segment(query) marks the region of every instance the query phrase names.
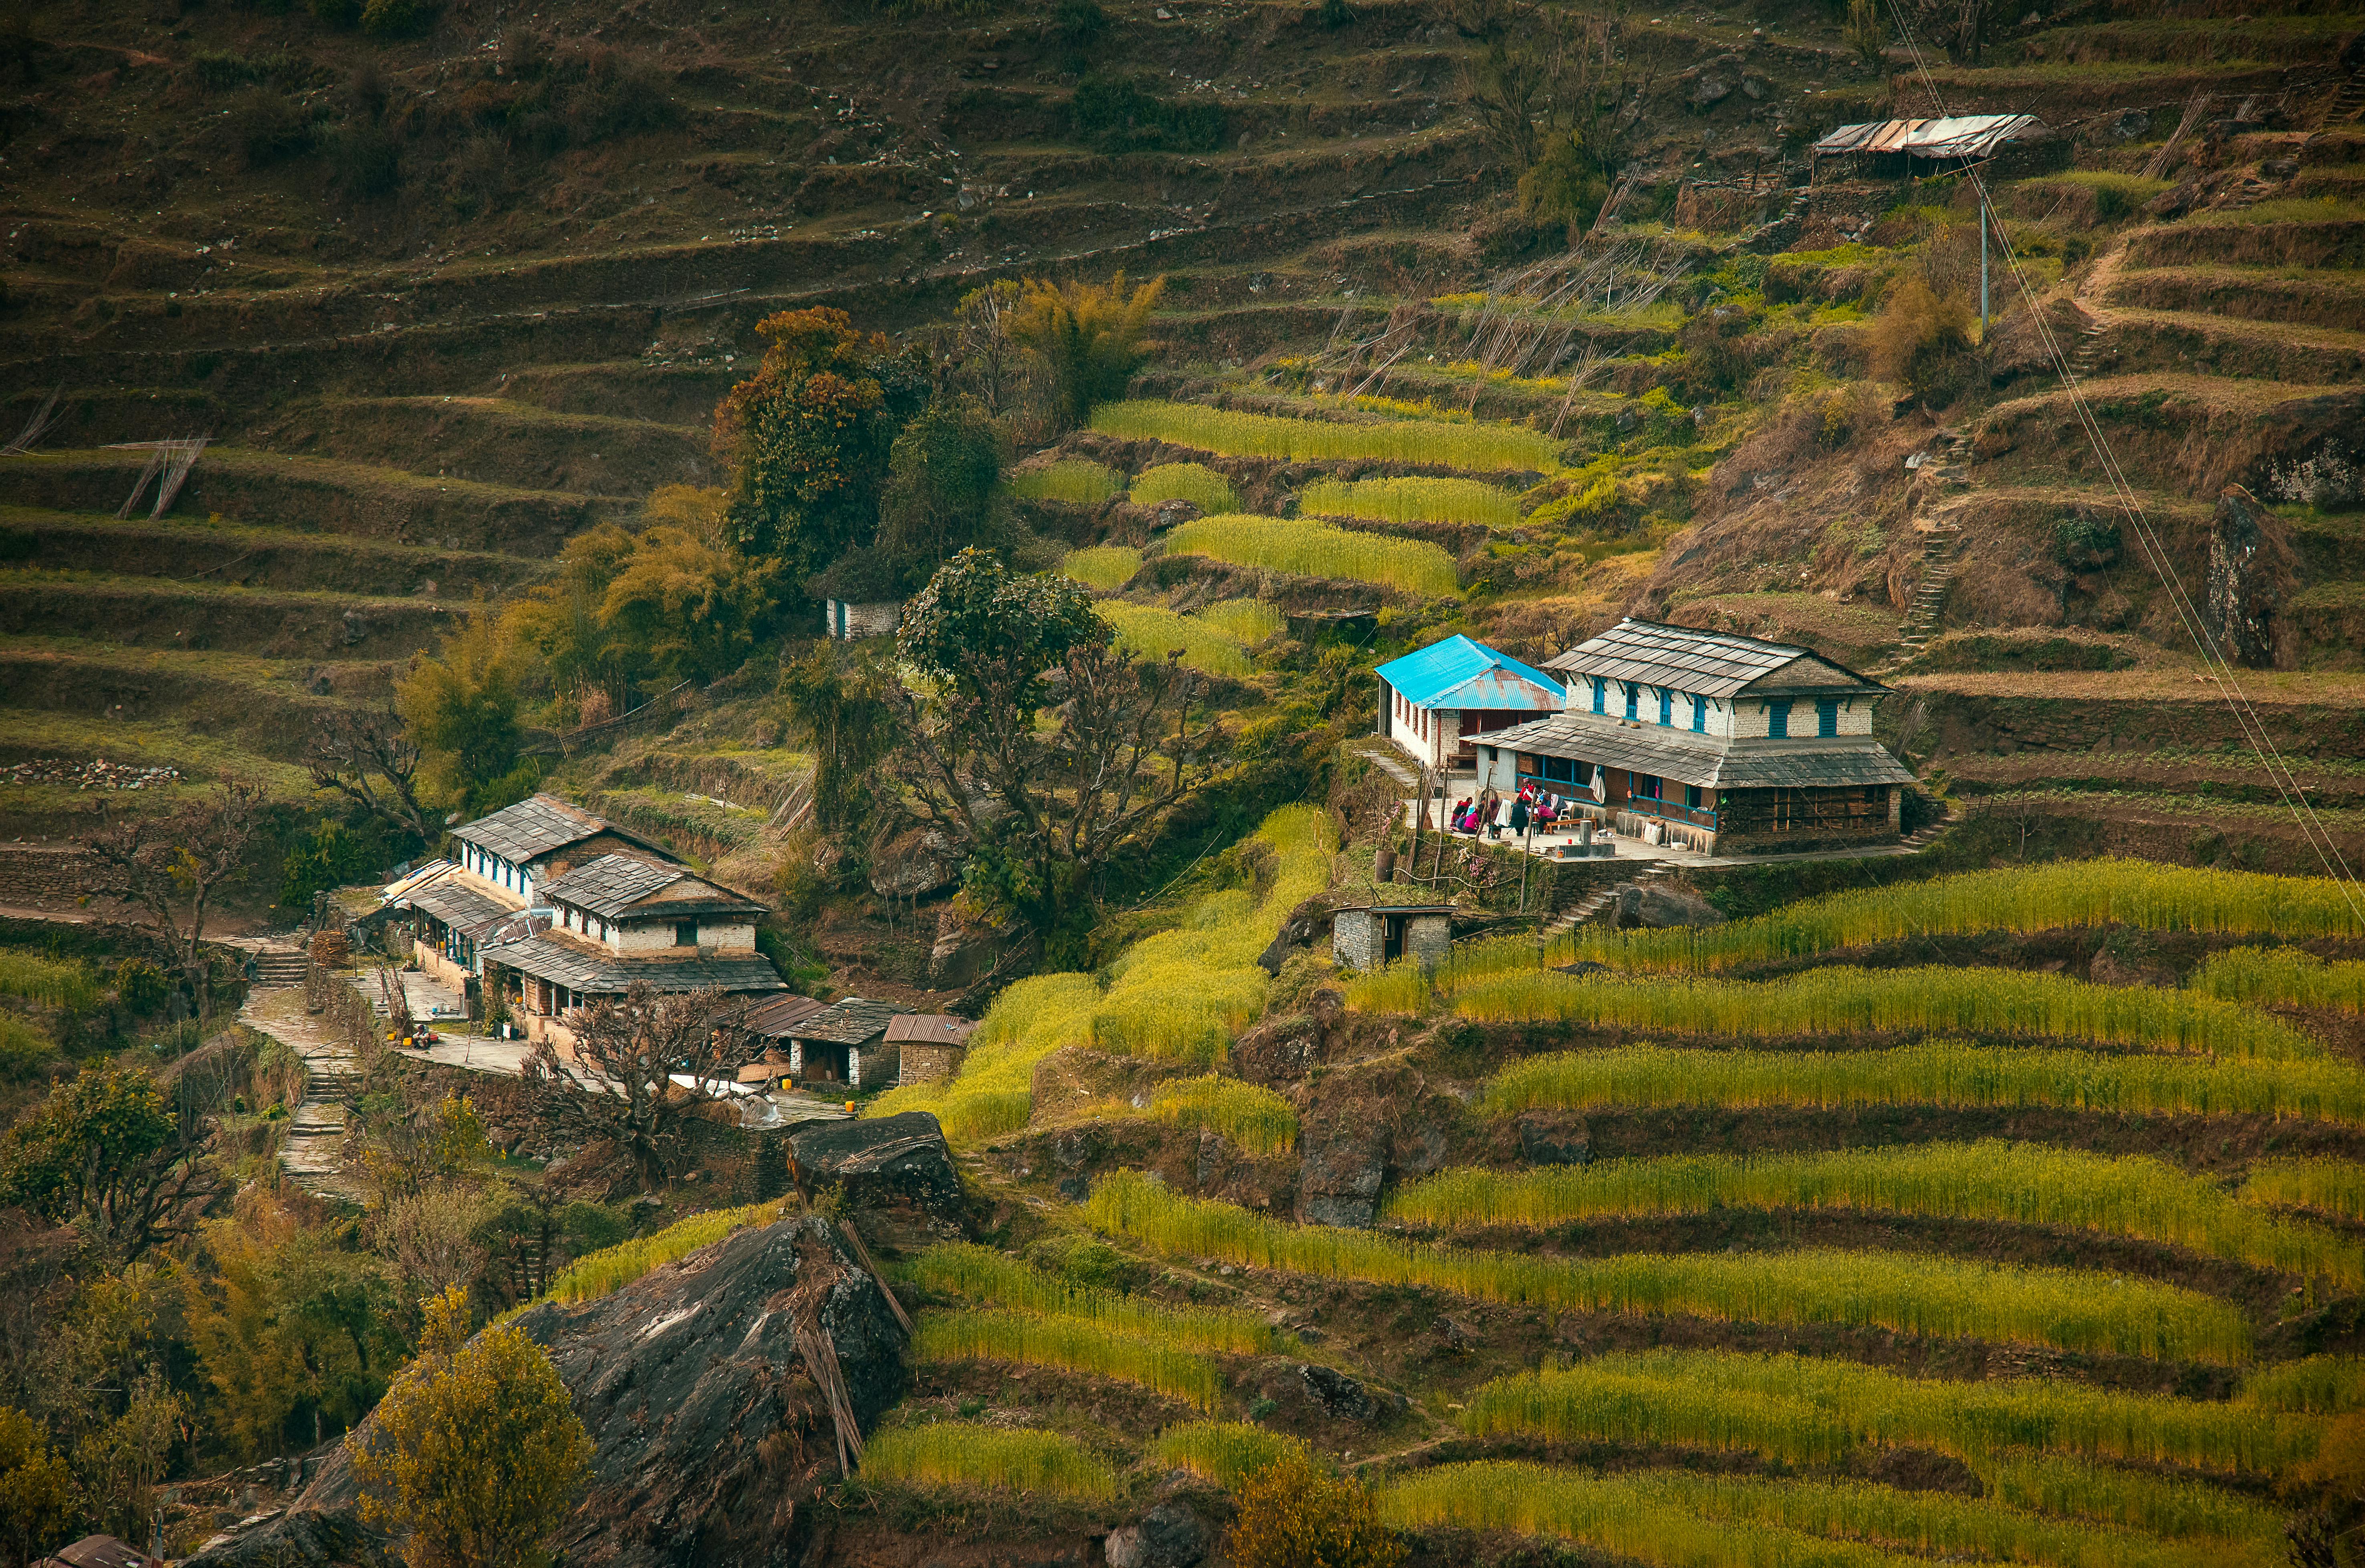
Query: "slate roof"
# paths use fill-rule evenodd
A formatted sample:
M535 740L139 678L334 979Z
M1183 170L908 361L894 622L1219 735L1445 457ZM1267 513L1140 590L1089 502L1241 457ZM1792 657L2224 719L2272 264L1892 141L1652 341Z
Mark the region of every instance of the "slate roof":
M439 861L387 888L384 901L389 907L415 909L431 915L464 935L475 936L519 912L520 904L501 902L465 879L460 868L447 861Z
M635 981L644 980L659 991L675 992L712 988L733 992L774 992L788 989L768 959L754 952L742 957L622 958L555 932L543 932L524 940L486 947L481 955L487 963L502 965L573 990L600 993L621 993Z
M793 1025L784 1032L789 1038L856 1046L864 1045L882 1036L897 1012L892 1003L848 997Z
M790 994L769 999L749 1011L744 1022L751 1032L772 1037L784 1037L795 1024L824 1010L827 1004L811 997Z
M634 857L611 853L588 861L542 886L541 897L555 902L563 902L606 918L615 916L647 896L683 879L689 874L680 868L656 863Z
M1876 695L1890 689L1804 648L1725 633L1716 633L1627 618L1605 632L1549 661L1546 667L1579 678L1597 677L1726 699L1745 689Z
M1839 127L1811 145L1815 154L1855 153L1907 153L1926 158L1974 158L1989 155L2009 140L2032 139L2047 129L2035 116L2018 114L1898 119Z
M1655 726L1632 729L1591 714L1558 714L1479 737L1480 744L1552 756L1572 758L1706 788L1847 787L1911 782L1913 776L1869 736L1798 738L1729 745L1721 738Z
M68 1568L142 1568L153 1561L138 1550L111 1536L93 1534L58 1551L53 1557L42 1561L64 1564Z
M591 813L549 795L540 793L454 830L454 836L520 866L552 851L612 829L612 825Z
M1530 709L1557 707L1565 701L1565 690L1560 680L1459 633L1377 667L1377 676L1414 706L1428 709Z
M961 1045L978 1026L977 1022L950 1015L932 1014L900 1014L890 1020L885 1036L886 1043L932 1043Z

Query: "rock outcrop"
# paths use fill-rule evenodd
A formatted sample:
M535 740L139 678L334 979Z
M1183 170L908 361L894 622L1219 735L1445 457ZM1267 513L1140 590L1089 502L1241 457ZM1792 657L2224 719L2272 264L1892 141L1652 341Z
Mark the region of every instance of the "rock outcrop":
M2272 668L2279 661L2279 615L2295 583L2294 561L2282 525L2247 489L2230 486L2221 495L2212 521L2202 607L2203 623L2221 654L2234 663L2252 668Z
M587 1490L552 1543L564 1561L588 1568L648 1568L698 1562L795 1561L811 1527L809 1499L840 1475L831 1406L807 1363L805 1346L830 1346L855 1417L866 1428L903 1393L905 1336L880 1287L825 1221L809 1215L741 1232L579 1309L544 1302L515 1320L552 1358L595 1445ZM384 1541L359 1525L355 1480L340 1451L284 1515L190 1561L202 1566L376 1564L386 1560Z
M931 1112L914 1111L884 1117L810 1124L790 1134L790 1151L814 1192L835 1184L842 1189L845 1208L868 1239L896 1250L918 1249L939 1240L960 1239L968 1234L969 1201L937 1119Z
M1654 928L1710 925L1724 923L1726 915L1701 898L1671 888L1622 883L1614 888L1613 924L1622 928Z

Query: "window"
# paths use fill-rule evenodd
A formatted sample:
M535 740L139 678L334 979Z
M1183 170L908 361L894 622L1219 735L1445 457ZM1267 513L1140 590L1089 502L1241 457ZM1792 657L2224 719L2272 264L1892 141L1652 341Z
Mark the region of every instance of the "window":
M1658 722L1664 726L1670 725L1672 722L1672 710L1674 694L1670 689L1661 688L1659 693L1659 707Z
M1821 736L1835 736L1838 733L1839 700L1833 697L1817 700L1817 734Z
M1591 677L1590 681L1592 695L1592 711L1596 713L1606 713L1606 678L1598 677Z
M1695 694L1690 697L1691 708L1691 729L1695 732L1705 733L1705 720L1709 704L1707 698Z
M1624 711L1625 718L1631 721L1638 717L1639 687L1631 682L1624 684L1625 705Z
M1660 798L1660 779L1655 776L1632 774L1631 792L1633 796L1643 799L1655 800Z
M1768 716L1767 734L1771 738L1787 738L1789 733L1788 724L1791 703L1788 700L1770 700L1765 704Z
M1700 786L1687 784L1685 788L1684 803L1687 808L1698 809L1703 805L1704 791Z
M1542 777L1548 780L1573 784L1575 779L1575 760L1562 757L1548 756L1541 758Z
M675 923L675 946L697 946L699 938L699 924L694 920Z

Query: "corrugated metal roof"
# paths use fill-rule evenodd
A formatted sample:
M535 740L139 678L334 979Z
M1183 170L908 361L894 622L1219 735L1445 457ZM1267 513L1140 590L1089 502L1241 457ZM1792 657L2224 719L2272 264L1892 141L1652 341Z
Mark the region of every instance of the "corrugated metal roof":
M544 932L525 940L485 947L482 956L488 964L496 963L575 990L603 994L622 993L636 981L644 981L662 993L712 988L731 992L772 992L787 990L768 960L760 956L699 958L686 948L684 958L622 958L557 932Z
M683 879L687 874L681 868L655 863L636 857L611 854L591 859L543 886L541 896L554 902L564 902L606 918L619 914L638 902Z
M793 1025L824 1010L827 1004L811 997L790 994L769 999L749 1011L745 1023L752 1033L779 1038L788 1034Z
M520 866L554 850L613 829L603 819L549 795L538 794L453 831L454 837L483 849Z
M1550 676L1459 633L1377 667L1378 677L1413 705L1424 708L1517 708L1557 707L1566 700L1564 687Z
M1628 619L1548 662L1549 668L1579 678L1596 677L1724 699L1747 689L1876 694L1889 689L1805 648L1734 634ZM1766 678L1801 661L1810 661L1809 678L1766 681Z
M887 1043L902 1042L962 1044L978 1026L977 1022L950 1015L931 1014L922 1015L900 1014L890 1020L885 1037Z
M1871 737L1806 737L1729 745L1720 738L1654 726L1630 729L1588 714L1570 712L1478 737L1482 745L1586 762L1707 788L1729 789L1886 784L1910 782L1913 776Z
M858 1046L882 1036L897 1012L892 1003L850 996L792 1025L785 1033L790 1038Z
M1930 158L1967 158L1986 156L2009 140L2024 140L2046 129L2035 116L2022 114L1956 117L1867 122L1838 128L1813 144L1810 151L1818 154L1898 152Z

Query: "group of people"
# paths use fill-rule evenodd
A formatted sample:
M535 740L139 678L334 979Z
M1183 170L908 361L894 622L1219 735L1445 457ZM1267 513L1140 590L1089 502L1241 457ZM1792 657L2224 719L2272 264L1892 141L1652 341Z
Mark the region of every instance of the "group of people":
M1452 807L1448 819L1452 832L1497 840L1507 825L1515 837L1524 834L1532 823L1539 832L1548 832L1575 814L1570 803L1555 793L1542 790L1531 783L1521 786L1507 811L1502 796L1491 787L1474 800L1465 797Z

